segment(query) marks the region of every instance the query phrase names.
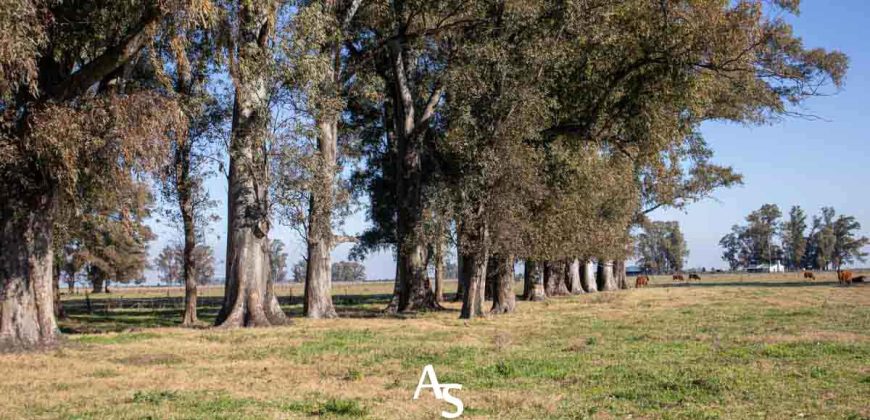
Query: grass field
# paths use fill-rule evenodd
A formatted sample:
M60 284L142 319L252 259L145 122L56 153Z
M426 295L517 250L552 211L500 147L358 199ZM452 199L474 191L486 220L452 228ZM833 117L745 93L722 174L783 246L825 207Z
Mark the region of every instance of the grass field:
M436 419L454 408L426 393L419 401L411 399L423 366L432 363L442 383L462 383L462 391L454 392L467 406L463 418L538 419L609 418L835 418L870 419L870 288L865 283L840 288L830 274L812 283L787 275L705 276L703 282L675 285L665 278L654 278L650 288L552 299L540 303L518 302L517 313L470 322L458 320L458 304L447 303L447 311L400 317L382 315L392 284L337 285L335 299L342 319L317 321L295 318L292 327L228 330L172 328L180 317L180 289L116 290L112 295L65 295L67 343L39 354L0 354L0 418L301 418L314 417L410 419ZM210 321L218 309L220 288L205 290L201 318ZM288 313L300 314L299 287L281 289Z

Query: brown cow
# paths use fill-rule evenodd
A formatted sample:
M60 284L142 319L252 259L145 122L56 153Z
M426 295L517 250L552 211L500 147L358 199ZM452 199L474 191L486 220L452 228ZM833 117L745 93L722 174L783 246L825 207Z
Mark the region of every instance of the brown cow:
M678 274L674 274L672 277L673 280L676 281L683 281L685 280L683 276L684 275Z
M806 279L815 280L815 277L813 272L809 271L804 271L803 274L803 278Z
M690 274L689 275L689 280L696 280L700 281L701 279L699 275L694 273Z
M638 288L644 287L648 285L649 281L649 280L648 276L642 275L643 276L638 276L636 279L635 287Z
M852 283L852 279L853 273L850 271L839 271L838 269L837 273L838 279L838 283L844 285L849 285Z

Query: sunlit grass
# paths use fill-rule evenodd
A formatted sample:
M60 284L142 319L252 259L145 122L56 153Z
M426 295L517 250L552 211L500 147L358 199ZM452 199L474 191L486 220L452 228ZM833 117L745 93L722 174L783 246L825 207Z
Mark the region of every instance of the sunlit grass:
M235 330L165 328L177 324L181 308L162 293L155 296L139 291L117 291L110 296L121 303L104 310L100 296L91 296L91 314L80 305L81 296L69 296L71 319L63 324L69 331L107 331L99 334L69 334L66 345L44 353L0 355L0 418L344 418L435 419L451 406L427 395L416 401L410 400L424 364L433 364L442 383L462 383L462 390L454 393L466 403L465 418L779 418L868 418L870 414L870 289L865 284L839 288L830 278L810 283L797 279L763 275L754 277L705 276L701 283L673 286L669 278L655 277L651 288L555 299L537 303L519 302L517 313L469 322L458 320L458 304L447 302L448 311L397 318L382 314L391 284L348 286L336 300L343 319L316 321L296 318L290 327ZM283 302L290 314L299 314L298 293ZM206 297L202 312L206 321L218 310ZM170 291L170 299L179 299L179 290Z

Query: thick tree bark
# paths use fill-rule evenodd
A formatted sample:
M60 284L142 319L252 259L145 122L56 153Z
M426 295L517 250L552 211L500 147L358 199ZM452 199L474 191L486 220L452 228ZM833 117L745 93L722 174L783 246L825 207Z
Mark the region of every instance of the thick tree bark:
M628 289L631 287L627 281L626 268L626 264L625 260L616 260L613 267L615 280L619 289Z
M537 261L531 260L526 260L524 266L524 290L523 299L529 301L542 301L546 299L542 269L541 265Z
M285 324L288 320L278 305L277 299L271 292L270 259L268 234L270 227L268 197L269 178L267 149L268 127L270 115L268 90L269 82L266 69L272 59L267 44L271 29L273 7L266 2L240 2L238 15L236 68L234 68L235 98L231 140L228 209L228 228L225 293L222 307L215 324L222 327L264 326Z
M546 261L544 268L544 278L545 292L548 297L569 295L570 293L565 284L565 265L563 261Z
M569 260L566 267L568 273L566 277L567 287L571 294L583 294L584 292L581 280L581 262L576 258Z
M304 297L303 312L306 317L315 319L330 318L336 318L337 314L334 308L331 292L332 275L331 270L331 245L328 238L316 235L310 235L308 239L308 261Z
M600 291L609 291L618 290L618 286L613 272L613 261L609 260L605 261L599 261L598 266L597 286Z
M468 245L460 251L462 255L462 273L460 277L465 284L462 307L460 315L460 319L471 319L485 315L484 309L487 265L488 261L488 232L486 226L480 223L470 223L464 222L460 224L462 241Z
M590 293L596 292L598 291L596 279L596 267L594 262L590 260L585 260L582 264L582 269L581 284L585 292Z
M55 343L59 335L54 312L53 275L53 256L52 217L55 200L52 195L36 196L24 211L15 208L15 203L0 203L0 351L43 346Z
M488 279L493 279L493 304L490 312L494 314L510 313L514 311L516 306L516 297L513 290L514 278L514 257L510 255L506 256L501 255L497 255L489 259L494 262L495 273L487 273Z
M463 274L466 284L460 316L461 319L471 319L485 315L484 311L487 263L486 250L477 250L470 252L464 254Z

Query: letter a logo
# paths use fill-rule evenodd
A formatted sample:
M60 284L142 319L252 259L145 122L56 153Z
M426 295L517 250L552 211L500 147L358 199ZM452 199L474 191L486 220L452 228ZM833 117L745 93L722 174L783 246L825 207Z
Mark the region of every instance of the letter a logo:
M440 400L444 400L456 407L456 411L452 412L441 411L442 417L450 419L460 417L464 410L463 402L460 399L450 395L449 391L453 389L461 390L462 384L448 384L440 385L432 365L425 365L413 397L414 400L418 399L423 388L431 388L436 399ZM427 376L429 379L429 384L425 384Z

